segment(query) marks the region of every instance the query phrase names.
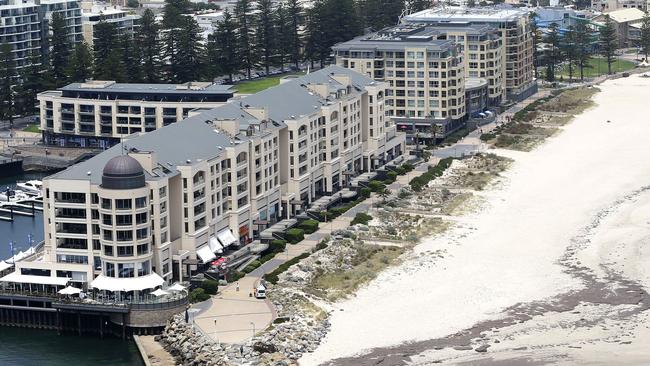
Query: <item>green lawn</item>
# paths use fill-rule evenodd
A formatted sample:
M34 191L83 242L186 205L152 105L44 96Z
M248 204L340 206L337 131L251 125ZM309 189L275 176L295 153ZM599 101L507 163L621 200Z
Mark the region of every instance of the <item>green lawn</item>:
M40 133L39 127L40 126L35 124L31 124L27 126L23 129L23 131L36 133Z
M590 67L584 69L584 77L593 77L608 74L608 66L604 58L592 58L589 63ZM635 68L635 63L630 61L617 59L612 65L612 72L620 72L629 70ZM566 65L562 65L556 73L556 79L562 77L566 80L569 76L568 68ZM573 72L573 79L579 79L580 75L579 69L574 67Z
M277 75L258 79L249 81L245 81L234 85L234 89L239 93L246 94L253 94L271 87L275 86L279 84L281 79L288 76L295 75L304 75L304 73L287 73L285 74Z

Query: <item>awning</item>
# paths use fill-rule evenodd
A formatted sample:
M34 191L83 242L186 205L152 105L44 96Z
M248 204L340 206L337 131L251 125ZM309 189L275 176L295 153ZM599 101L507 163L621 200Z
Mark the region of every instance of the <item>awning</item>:
M99 275L91 284L92 288L100 290L117 291L131 291L149 289L162 285L165 281L158 274L153 273L145 276L128 278L119 278L107 277L103 275Z
M65 286L70 280L70 278L64 277L39 276L31 275L24 275L17 272L13 272L2 278L0 278L0 282L25 283L31 284L50 285Z
M225 229L217 234L217 236L224 248L228 246L237 241L237 240L229 229Z
M156 291L151 292L151 294L157 297L165 295L169 295L170 293L167 291L160 289L154 290Z
M168 288L167 290L169 291L173 291L178 292L187 290L186 289L186 287L185 287L179 283L175 283L175 284Z
M215 254L213 252L210 248L209 245L207 245L200 248L196 251L197 256L199 257L203 264L207 263L216 258Z
M208 242L208 245L211 251L217 253L223 253L223 247L219 241L213 236L211 236Z
M13 264L5 262L6 261L0 261L0 272L5 271L5 270L10 268L14 265Z
M71 286L70 286L58 291L59 294L66 295L70 295L79 294L82 290L78 288Z

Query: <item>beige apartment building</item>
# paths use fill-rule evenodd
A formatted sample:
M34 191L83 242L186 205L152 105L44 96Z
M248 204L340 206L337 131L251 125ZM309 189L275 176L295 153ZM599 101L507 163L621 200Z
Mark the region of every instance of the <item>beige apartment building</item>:
M403 22L409 24L417 24L435 27L447 27L451 25L457 26L461 25L472 26L482 25L497 29L500 34L503 49L501 53L501 69L502 77L505 82L505 91L502 100L516 101L521 100L536 92L537 86L534 78L533 51L533 39L528 11L524 9L506 6L484 7L453 7L444 6L426 10L405 16Z
M383 116L385 84L343 68L332 66L214 109L194 112L185 120L148 133L130 136L117 145L94 157L44 179L45 250L42 260L16 262L16 273L69 279L84 288L119 288L127 292L153 288L152 284L181 280L222 253L247 244L262 230L280 220L295 217L321 196L338 192L355 176L378 168L404 152L404 134L396 133L394 124Z
M90 81L83 83L73 83L54 91L46 91L38 94L40 109L40 128L43 134L44 143L51 145L107 148L117 143L120 139L133 133L148 132L176 122L188 117L190 109L206 107L216 107L223 104L234 95L229 86L200 82L180 84L139 84L117 83L113 81Z

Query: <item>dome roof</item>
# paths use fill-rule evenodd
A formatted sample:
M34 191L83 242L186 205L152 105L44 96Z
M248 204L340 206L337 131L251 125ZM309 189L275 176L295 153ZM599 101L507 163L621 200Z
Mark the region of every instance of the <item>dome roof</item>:
M103 172L104 175L117 176L131 176L136 175L143 174L143 169L139 162L131 156L125 155L122 155L111 158L104 167Z
M144 170L140 163L134 158L127 155L122 155L111 158L104 167L102 177L102 187L109 189L126 189L139 188L145 186L145 181Z

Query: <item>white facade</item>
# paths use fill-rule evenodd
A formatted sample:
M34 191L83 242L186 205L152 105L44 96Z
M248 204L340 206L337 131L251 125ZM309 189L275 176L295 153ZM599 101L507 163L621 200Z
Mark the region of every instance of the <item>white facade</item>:
M132 10L125 10L118 6L114 6L109 4L95 4L85 1L82 4L83 13L82 14L83 36L85 41L91 46L94 41L94 27L102 20L116 25L118 32L132 34L137 29L139 21L141 17L133 13Z

